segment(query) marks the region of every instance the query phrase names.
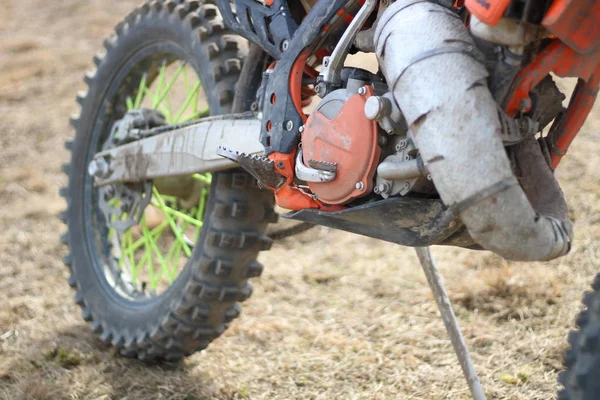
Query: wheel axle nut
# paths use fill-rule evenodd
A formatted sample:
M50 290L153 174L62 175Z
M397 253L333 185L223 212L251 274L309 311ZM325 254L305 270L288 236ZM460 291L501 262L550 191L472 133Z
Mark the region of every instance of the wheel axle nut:
M104 158L99 158L91 161L88 167L88 172L90 176L101 179L105 177L109 174L110 170L108 164Z

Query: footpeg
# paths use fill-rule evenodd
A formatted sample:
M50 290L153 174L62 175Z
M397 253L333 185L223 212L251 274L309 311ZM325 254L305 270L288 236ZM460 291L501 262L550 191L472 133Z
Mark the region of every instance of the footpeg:
M236 163L254 177L256 178L260 185L265 187L279 189L285 184L286 178L275 172L274 162L266 157L261 155L251 155L232 150L223 146L218 147L217 154L230 160Z

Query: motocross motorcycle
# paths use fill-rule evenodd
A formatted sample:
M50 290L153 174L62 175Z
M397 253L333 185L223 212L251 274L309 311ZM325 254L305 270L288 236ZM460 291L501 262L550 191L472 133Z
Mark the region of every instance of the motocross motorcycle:
M266 225L278 221L275 204L288 211L284 218L302 221L297 231L311 225L322 225L416 248L475 399L485 398L427 246L444 245L491 251L513 261L549 260L568 254L573 234L565 200L553 173L591 111L600 83L600 0L300 0L152 0L130 13L105 42L105 53L95 57L96 70L85 77L89 90L78 97L82 113L72 121L77 136L66 144L73 157L65 169L70 181L63 191L69 206L62 216L69 228L62 240L69 248L70 285L76 290L76 300L95 333L126 356L148 359L177 360L207 347L240 313L239 304L253 293L248 280L264 271L256 256L273 244ZM585 300L586 309L578 319L579 330L570 336L570 346L560 378L560 399L600 399L600 277ZM379 72L344 66L347 55L355 52L375 53ZM579 78L567 108L551 75Z

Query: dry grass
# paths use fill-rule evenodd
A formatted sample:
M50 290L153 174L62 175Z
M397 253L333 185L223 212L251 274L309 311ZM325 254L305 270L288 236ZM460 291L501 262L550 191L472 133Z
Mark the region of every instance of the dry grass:
M145 365L118 357L97 341L82 322L67 284L57 232L64 230L54 215L65 206L57 193L65 178L60 174L60 162L68 157L61 144L71 133L66 118L76 110L73 97L91 57L112 25L136 3L130 0L45 2L40 0L6 0L0 3L0 160L0 372L0 399L359 399L467 399L468 393L433 301L412 250L323 228L280 243L261 257L267 268L241 318L207 350L178 364ZM453 249L434 249L489 399L552 399L567 331L579 306L579 298L598 269L600 221L599 119L591 119L558 173L567 194L577 236L571 256L548 264L507 263L493 255Z

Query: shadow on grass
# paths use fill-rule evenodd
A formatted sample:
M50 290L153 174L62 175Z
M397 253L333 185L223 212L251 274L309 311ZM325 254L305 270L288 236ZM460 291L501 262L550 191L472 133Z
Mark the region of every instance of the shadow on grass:
M196 369L192 375L193 366L185 361L174 363L148 363L122 357L113 349L97 340L86 325L80 324L53 333L49 336L29 343L2 367L0 362L0 399L27 400L95 399L99 400L128 399L205 400L220 397L214 383L204 374Z

